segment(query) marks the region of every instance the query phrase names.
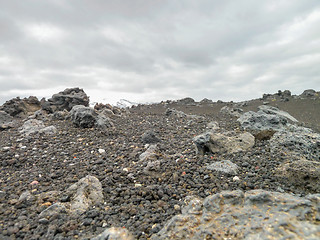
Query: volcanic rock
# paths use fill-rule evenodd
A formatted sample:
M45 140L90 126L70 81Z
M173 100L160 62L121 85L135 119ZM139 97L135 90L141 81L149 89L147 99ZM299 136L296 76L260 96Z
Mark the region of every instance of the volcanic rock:
M57 111L61 111L65 110L70 111L74 106L78 105L82 105L88 107L89 105L89 98L86 93L82 89L78 88L68 88L63 91L53 95L52 98L48 99L48 101L44 101L41 106L42 108L50 113L56 112Z
M34 112L40 109L40 103L36 96L29 96L31 97L21 99L17 97L5 102L0 108L0 110L7 112L10 115L14 117L19 117L24 118L29 114Z
M285 163L280 166L276 171L277 174L279 178L284 178L290 184L300 188L307 188L315 192L320 192L320 162L306 160L304 159L300 159L302 160L297 160L290 163Z
M35 119L29 119L31 120L27 120L20 129L20 133L25 135L27 136L31 134L37 133L54 134L58 131L57 130L54 126L50 126L46 127L43 122L43 121Z
M254 146L255 140L253 135L247 132L244 132L239 134L233 131L219 133L211 132L207 132L203 134L196 136L193 140L196 146L197 150L199 154L203 154L207 152L216 153L234 153L244 151L246 151Z
M312 89L307 89L309 90L306 90L299 96L303 98L308 98L312 97L317 96L317 92L316 91Z
M238 171L238 166L230 161L231 160L223 160L221 161L215 162L207 166L207 169L224 173L232 175L236 175Z
M96 177L87 175L89 176L87 176L81 179L76 183L72 185L66 190L65 194L69 196L70 200L70 206L68 203L68 208L72 214L77 215L81 214L87 210L90 207L104 202L102 190L102 186L100 182Z
M320 161L320 134L313 131L311 129L289 125L287 130L276 132L270 140L270 146L272 152L281 152L287 155L296 156L299 158L303 157L308 160L315 161Z
M88 128L97 127L103 129L109 128L114 126L110 119L103 115L98 115L98 114L94 109L90 107L86 107L82 105L76 105L78 106L74 106L70 112L70 117L72 121L77 127Z
M150 130L148 131L146 131L142 136L142 142L146 144L153 144L159 142L160 140L156 135L154 131Z
M320 198L320 194L310 195L304 198L295 197L290 194L284 193L270 192L262 190L255 190L244 192L237 190L235 191L224 191L220 193L212 195L206 198L202 202L198 202L191 201L186 208L190 210L182 210L183 214L173 217L164 227L161 231L151 237L151 239L246 239L283 239L289 236L294 239L316 239L320 238L320 227L317 222L319 220Z
M288 122L287 118L281 115L277 114L270 114L265 112L265 111L260 110L257 112L250 111L243 114L241 116L237 121L240 122L241 126L243 129L256 130L260 131L261 130L280 130L285 128Z

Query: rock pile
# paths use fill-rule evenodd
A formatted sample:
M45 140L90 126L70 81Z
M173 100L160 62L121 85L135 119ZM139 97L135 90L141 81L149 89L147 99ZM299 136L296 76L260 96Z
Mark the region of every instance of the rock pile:
M89 98L86 93L82 89L78 88L70 88L63 91L53 95L51 98L41 104L42 109L43 109L51 113L58 111L62 111L65 110L70 111L74 106L78 105L82 105L88 107L89 105Z
M17 97L5 102L0 108L0 110L5 112L9 114L10 116L24 118L30 114L40 109L40 104L39 100L35 97L33 96L29 96L31 97L21 99Z
M317 92L307 91L304 97L294 97L286 91L267 99L260 99L237 103L214 102L207 100L200 104L189 98L178 101L170 101L121 109L110 105L98 104L93 108L86 106L89 99L80 88L66 90L55 95L48 101L42 100L43 110L30 109L14 116L5 111L0 111L0 222L0 239L47 239L52 240L80 239L84 240L95 239L250 239L318 239L320 215L320 133L315 129L306 128L311 121L316 128L320 113L317 98ZM302 117L296 108L298 104L304 110L309 107L310 111ZM283 101L285 95L290 101Z

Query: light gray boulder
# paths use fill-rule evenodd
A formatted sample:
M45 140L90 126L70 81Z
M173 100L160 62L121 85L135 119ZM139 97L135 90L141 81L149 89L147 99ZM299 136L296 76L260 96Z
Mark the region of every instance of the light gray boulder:
M277 108L270 106L265 105L261 105L260 107L259 105L259 111L257 112L250 111L245 113L240 116L237 121L240 122L242 128L244 129L261 131L262 130L275 130L277 131L282 130L286 128L289 122L297 123L298 121L292 116L288 113Z
M244 151L246 151L254 146L255 140L254 136L247 132L237 133L233 131L223 132L219 133L213 132L207 132L197 136L193 138L193 142L195 143L198 154L203 154L207 152L218 153L234 153Z

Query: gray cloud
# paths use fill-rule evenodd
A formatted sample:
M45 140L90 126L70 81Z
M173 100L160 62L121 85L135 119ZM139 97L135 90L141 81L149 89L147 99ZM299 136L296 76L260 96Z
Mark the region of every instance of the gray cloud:
M235 1L202 0L198 1L158 0L151 1L143 0L118 1L114 0L75 0L71 1L57 0L37 1L33 0L13 1L1 1L0 20L0 103L19 94L23 96L27 95L52 94L54 90L66 87L78 86L93 94L92 99L98 101L104 99L113 102L122 97L138 101L157 101L190 96L199 100L205 97L215 100L241 100L258 97L263 93L276 91L280 89L289 89L297 94L308 88L314 88L319 90L320 34L318 27L320 19L320 4L317 0L299 1L253 1L249 0Z

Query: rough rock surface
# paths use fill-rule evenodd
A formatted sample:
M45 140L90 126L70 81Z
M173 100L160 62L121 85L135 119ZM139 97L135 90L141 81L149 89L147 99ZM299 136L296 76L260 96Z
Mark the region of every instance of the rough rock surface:
M78 88L68 88L63 91L53 95L51 98L46 101L43 102L41 106L42 108L50 113L56 112L57 111L61 111L65 110L70 111L73 107L74 106L78 105L89 106L89 98L86 93L82 89Z
M254 145L255 141L254 136L248 132L244 132L239 134L233 131L220 133L208 132L195 137L193 140L198 150L199 154L203 154L207 152L218 153L234 153L248 150Z
M281 164L277 170L276 168L276 173L280 179L281 178L287 181L292 185L294 185L299 188L307 188L315 192L320 192L320 162L315 161L311 161L303 159L298 160L288 163Z
M265 112L267 114L275 115L283 117L293 122L298 122L298 120L292 116L290 114L275 107L264 105L262 105L258 107L260 111Z
M55 134L57 131L56 127L52 126L48 126L46 127L43 122L43 121L35 119L29 119L31 120L27 120L23 125L20 130L20 133L25 135L27 136L31 134L40 133L51 134Z
M236 191L225 191L208 197L201 201L191 201L187 207L183 210L184 214L176 216L169 221L161 231L151 237L152 240L159 239L253 239L320 239L320 226L317 222L319 222L320 194L310 195L304 198L297 197L284 193L270 192L262 190L256 190L245 192L238 190Z
M0 125L11 122L13 119L13 117L9 115L9 114L4 111L0 111Z
M221 161L215 162L207 166L207 169L224 173L234 175L236 175L238 171L238 166L230 161L231 160L223 160Z
M265 113L266 112L260 110L260 111L256 112L250 111L243 114L241 116L238 120L240 123L243 129L256 130L280 130L285 128L288 122L287 118L280 115L275 114L271 114Z
M40 104L39 100L35 97L33 96L29 96L31 97L21 99L17 97L5 102L0 108L0 110L7 112L10 115L14 117L16 116L19 117L26 117L27 115L40 109Z
M70 117L72 121L77 127L88 128L97 127L101 129L106 129L110 127L113 127L114 125L110 119L103 115L97 113L94 109L90 107L86 107L82 105L75 105L70 112Z
M151 130L150 130L148 131L147 131L143 134L141 138L142 138L142 142L146 144L154 144L160 141L161 140L157 137L155 132Z
M96 177L92 176L86 176L68 188L65 193L70 199L70 206L68 203L68 208L72 214L77 215L84 213L89 207L100 204L104 202L102 186L100 182Z
M309 160L320 161L320 134L315 132L310 129L301 127L296 127L292 125L285 131L281 131L274 134L270 141L271 151L276 152L281 152L292 156L296 156L299 158L304 157Z

